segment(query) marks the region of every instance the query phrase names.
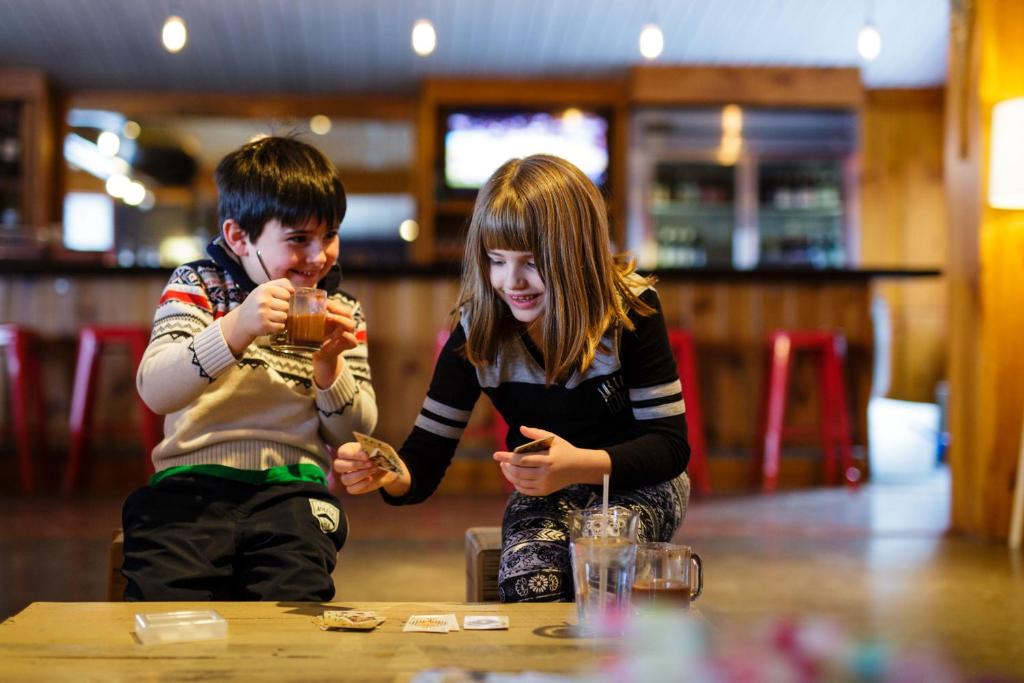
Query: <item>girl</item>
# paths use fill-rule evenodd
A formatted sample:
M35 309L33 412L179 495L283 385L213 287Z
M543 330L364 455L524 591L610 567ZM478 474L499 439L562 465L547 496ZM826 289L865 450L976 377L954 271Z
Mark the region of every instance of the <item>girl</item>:
M555 156L539 155L507 161L479 191L467 236L463 276L453 331L437 360L431 386L411 433L399 451L404 471L398 474L375 467L355 442L340 446L333 468L351 495L380 489L388 504L419 504L434 492L451 460L481 390L487 394L510 427L506 450L492 455L514 487L503 520L499 592L502 601L573 600L573 582L567 530L568 512L600 503L603 475L610 473L610 502L639 513L639 541L669 541L684 517L690 484L684 472L689 454L681 388L658 299L649 279L635 275L631 264L611 256L605 205L596 187L577 167ZM517 445L549 435L554 439L546 452L526 454L509 452Z

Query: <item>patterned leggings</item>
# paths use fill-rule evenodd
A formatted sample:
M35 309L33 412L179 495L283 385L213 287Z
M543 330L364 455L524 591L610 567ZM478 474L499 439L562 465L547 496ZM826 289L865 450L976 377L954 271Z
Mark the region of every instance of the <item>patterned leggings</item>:
M548 496L527 496L513 493L506 508L502 528L502 547L498 575L499 599L504 602L574 601L574 587L568 536L568 515L570 511L601 504L601 488L576 483ZM627 508L638 514L638 542L670 541L685 516L690 486L686 473L673 480L658 485L610 495L608 504Z

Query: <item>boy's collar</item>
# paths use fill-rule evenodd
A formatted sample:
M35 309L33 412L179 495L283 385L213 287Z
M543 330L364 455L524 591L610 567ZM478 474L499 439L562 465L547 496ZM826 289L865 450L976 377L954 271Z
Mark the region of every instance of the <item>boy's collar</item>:
M206 248L207 253L216 264L225 270L240 287L248 293L256 288L257 284L251 280L237 256L232 252L221 235L213 239Z
M219 266L225 269L240 287L248 293L255 289L257 285L248 275L239 259L226 244L222 235L213 239L207 246L206 250L211 259ZM341 278L341 267L336 263L330 270L327 275L318 282L317 287L331 293L337 291Z

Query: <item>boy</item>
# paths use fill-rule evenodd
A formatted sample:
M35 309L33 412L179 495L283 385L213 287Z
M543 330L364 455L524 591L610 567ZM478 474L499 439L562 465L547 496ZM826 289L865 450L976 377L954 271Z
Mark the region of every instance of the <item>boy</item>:
M345 192L333 166L317 149L291 138L267 137L247 144L224 158L216 168L221 234L206 248L210 258L180 266L171 277L157 308L152 335L137 375L137 387L147 406L165 417L165 437L152 454L156 472L147 485L130 494L123 507L125 600L241 600L328 601L335 595L331 573L348 530L341 504L325 487L330 458L327 448L350 439L352 431L371 432L378 414L368 366L365 325L357 300L337 289L338 228L346 209ZM299 286L324 288L329 293L326 336L319 350L311 353L285 353L272 349L267 336L285 328L291 294Z

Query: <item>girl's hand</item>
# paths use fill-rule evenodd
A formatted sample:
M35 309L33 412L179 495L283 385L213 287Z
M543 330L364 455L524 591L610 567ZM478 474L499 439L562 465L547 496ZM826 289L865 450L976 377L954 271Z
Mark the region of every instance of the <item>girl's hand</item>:
M289 310L289 303L294 290L292 283L284 278L261 283L246 297L242 304L225 315L221 322L221 330L230 348L236 357L257 337L281 331L285 328Z
M331 386L344 367L344 360L341 355L344 351L354 348L358 343L355 333L356 326L350 307L328 298L326 308L326 336L319 349L312 354L314 378L318 386L325 389Z
M531 440L547 437L554 437L548 452L521 454L504 451L494 452L493 459L500 463L503 475L521 494L535 496L549 495L573 483L601 483L604 473L610 472L610 459L607 452L577 448L567 441L545 430L524 426L520 428L521 434Z
M400 475L382 469L373 464L357 442L350 442L342 445L337 449L333 463L333 469L338 479L349 494L359 495L371 492L383 487L393 495L400 496L407 491L412 480L403 462L401 466L404 472Z

